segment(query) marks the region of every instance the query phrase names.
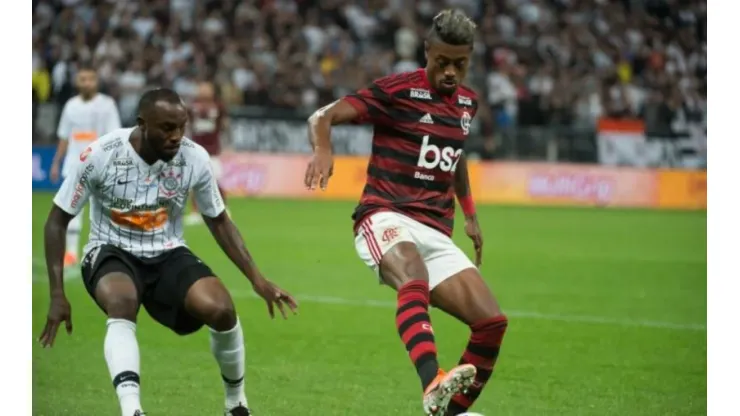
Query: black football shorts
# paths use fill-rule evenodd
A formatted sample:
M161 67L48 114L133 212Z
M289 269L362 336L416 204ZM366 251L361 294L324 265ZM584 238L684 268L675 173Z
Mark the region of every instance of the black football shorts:
M90 251L82 263L82 277L88 293L95 299L95 291L98 281L107 274L117 272L130 276L137 289L139 301L153 319L180 335L187 335L200 329L204 324L190 315L184 308L184 301L189 288L199 279L215 275L210 268L186 247L179 247L155 257L151 258L138 257L113 245L104 245Z

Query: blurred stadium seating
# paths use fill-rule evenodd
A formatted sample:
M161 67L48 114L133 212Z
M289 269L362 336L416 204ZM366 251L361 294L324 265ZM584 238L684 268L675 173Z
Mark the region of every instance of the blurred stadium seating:
M124 123L132 124L136 102L142 90L155 86L172 86L185 98L193 96L197 79L213 80L236 118L303 119L308 112L387 73L412 69L424 63L423 37L432 16L444 7L462 7L479 22L480 34L468 81L488 105L480 112L468 150L484 159L544 160L597 163L597 126L599 118L644 119L646 136L685 143L667 149L679 156L661 156L650 163L660 166L705 167L706 138L706 2L689 0L364 0L273 0L248 1L162 0L140 1L34 0L33 17L34 141L51 142L59 108L75 91L71 84L79 61L93 62L99 69L104 91L117 98ZM253 150L240 141L244 130L236 123L236 150ZM688 163L680 159L685 153L692 157Z

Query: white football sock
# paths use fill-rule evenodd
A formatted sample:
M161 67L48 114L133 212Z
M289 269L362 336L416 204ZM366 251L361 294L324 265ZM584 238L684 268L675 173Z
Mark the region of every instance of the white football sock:
M245 362L245 352L243 334L238 317L237 322L234 328L224 332L220 332L210 329L210 344L211 350L220 368L225 389L225 394L226 408L231 409L241 404L247 408L247 400L244 388Z
M69 253L74 253L79 259L79 251L80 249L79 244L80 236L82 228L82 212L76 216L71 219L68 226L66 236L66 251Z
M137 410L141 410L140 397L140 362L139 349L136 337L136 324L128 320L110 318L107 322L107 331L104 343L104 353L110 374L119 399L122 416L133 416Z

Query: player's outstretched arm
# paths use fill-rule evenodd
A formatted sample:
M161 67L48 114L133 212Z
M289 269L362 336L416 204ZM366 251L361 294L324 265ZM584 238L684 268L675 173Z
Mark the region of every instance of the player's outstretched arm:
M313 190L319 185L322 190L326 189L329 179L333 173L333 161L331 141L331 126L349 122L359 117L360 113L357 108L344 99L340 99L314 112L308 119L309 129L309 138L314 154L307 168L304 180L306 188Z
M239 231L226 212L223 211L215 217L203 216L205 222L214 238L224 252L251 282L254 289L266 302L270 316L274 318L274 306L277 306L284 318L287 318L285 304L295 315L298 305L294 298L287 292L263 277L247 248Z
M95 161L99 147L93 144L84 151L79 157L79 161L69 176L65 178L53 201L53 205L45 225L45 255L50 284L50 306L46 325L40 338L40 342L44 347L53 345L59 325L64 321L68 333L72 332L71 309L65 295L63 281L63 259L65 251L66 230L71 219L80 213L95 189L97 182L97 170Z
M68 224L73 217L58 206L53 204L44 228L44 242L46 262L50 287L50 306L46 325L39 339L43 347L53 346L57 331L62 322L65 322L67 332L72 333L71 308L65 294L63 279L63 261L65 250L65 238Z
M468 171L467 160L464 154L462 154L457 164L455 175L454 186L457 198L465 216L465 229L466 233L473 241L476 254L476 266L480 266L482 259L482 250L483 242L482 233L478 224L476 212L470 188L470 183Z

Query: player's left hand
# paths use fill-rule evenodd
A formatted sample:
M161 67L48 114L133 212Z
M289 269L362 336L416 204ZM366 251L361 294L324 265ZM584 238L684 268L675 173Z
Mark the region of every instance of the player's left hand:
M284 319L287 319L285 304L289 307L291 311L295 314L298 307L296 300L287 292L282 289L272 282L264 278L258 278L253 283L253 288L258 295L259 295L266 301L269 315L273 320L275 315L274 311L274 307L276 304Z
M64 295L54 295L51 299L50 306L47 318L47 322L41 335L39 341L44 348L53 346L59 326L64 322L68 334L72 334L71 306Z
M329 178L333 175L333 157L331 149L324 149L317 147L314 150L314 154L311 159L307 168L304 180L306 187L311 190L316 189L317 185L323 190L327 188Z
M483 239L481 230L477 220L477 216L473 215L465 218L465 231L468 236L473 241L476 254L476 258L475 262L477 268L482 264L482 255Z

